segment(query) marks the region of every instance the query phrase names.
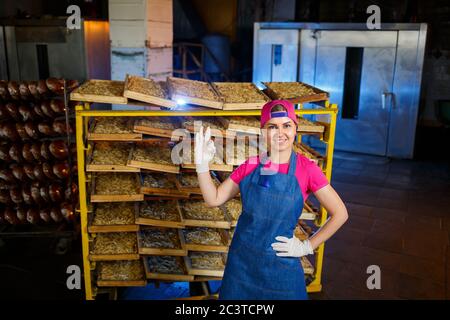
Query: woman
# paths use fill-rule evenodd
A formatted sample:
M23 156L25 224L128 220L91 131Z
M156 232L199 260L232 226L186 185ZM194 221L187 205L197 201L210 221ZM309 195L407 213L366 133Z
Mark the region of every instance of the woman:
M292 104L285 100L275 100L264 105L261 114L262 137L266 143L268 152L248 159L235 170L217 189L210 176L208 164L215 154L214 144L210 139L210 127L203 137L203 130L196 134L195 148L196 168L203 197L207 205L213 207L219 206L236 196L240 191L243 208L229 249L228 258L219 294L219 299L307 299L303 268L299 258L313 253L320 244L327 240L344 224L348 217L345 205L329 183L319 167L301 154L292 151L297 131L297 118ZM311 191L329 213L331 218L309 239L302 241L295 237L293 233L303 208L304 202Z

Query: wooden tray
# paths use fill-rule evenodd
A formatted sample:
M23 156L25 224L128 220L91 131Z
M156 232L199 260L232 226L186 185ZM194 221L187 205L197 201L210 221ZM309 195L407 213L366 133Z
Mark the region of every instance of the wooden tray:
M239 217L235 220L234 221L231 214L230 214L228 209L226 205L228 204L226 203L221 206L221 207L224 212L226 212L228 217L229 217L230 221L230 228L232 228L236 227ZM241 204L241 213L239 214L242 214L242 203L240 199L231 199L228 201L239 201Z
M216 117L223 125L227 130L241 133L250 134L261 135L260 122L259 118L250 116L235 116L231 117ZM255 125L250 125L246 120L254 120Z
M305 275L313 275L314 273L314 268L310 261L309 261L307 257L306 258L305 256L300 258L301 260L301 262L304 272Z
M316 220L318 213L317 209L316 209L310 204L306 202L305 201L302 213L299 219L306 220Z
M145 280L97 280L97 286L100 287L143 287L147 285L147 281Z
M224 103L221 101L219 96L212 86L205 82L193 80L172 77L168 77L167 84L169 89L171 100L176 101L182 101L185 103L191 104L217 109L222 109ZM203 90L208 90L214 98L212 99L208 99L204 97L198 97L190 96L185 92L188 87L192 87L192 91L200 92L202 89L198 89L203 86Z
M189 194L195 194L202 195L202 193L200 187L191 187L183 185L181 181L183 175L191 175L197 177L197 173L195 172L189 173L185 171L177 175L175 179L175 183L177 187L178 190L183 193ZM217 188L220 185L220 181L215 177L212 174L211 177Z
M224 268L220 270L207 269L193 268L191 263L191 259L188 254L188 256L184 257L186 266L188 271L188 274L193 275L200 276L221 277L223 277L224 269ZM226 264L226 255L222 253L222 260L225 267Z
M219 119L222 117L195 117L187 116L182 118L183 129L184 128L192 134L194 134L200 130L200 126L196 127L195 125L195 121L202 121L202 126L205 134L205 132L208 126L210 127L211 131L211 137L218 137L225 138L234 139L236 135L236 132L231 130L227 130L226 126L222 120Z
M212 245L194 244L190 244L186 242L186 249L189 251L210 252L218 252L227 253L229 248L230 239L227 231L223 229L218 228L217 227L215 231L216 231L220 233L222 240L222 245ZM196 229L194 228L188 228L191 229ZM184 229L185 231L189 229Z
M322 166L325 160L325 157L321 155L321 154L310 147L302 143L294 142L293 149L296 152L300 153L315 163L319 166Z
M151 272L150 269L150 262L148 257L144 257L144 263L145 271L147 279L150 279L166 281L192 281L194 280L194 276L188 274L184 258L178 257L175 258L182 260L182 265L184 269L184 274L177 274L161 273Z
M112 225L93 225L93 221L95 216L95 210L93 213L89 215L88 228L88 232L93 233L103 233L124 232L136 232L140 229L138 224L134 224ZM138 205L136 202L134 206L135 214L135 216L138 209Z
M182 133L178 134L179 129L181 129L181 124L177 121L176 117L149 117L146 119L136 119L134 123L133 131L137 133L145 134L154 136L170 138L177 136L182 139ZM166 122L170 121L173 125L173 129L165 129L156 127L156 126L152 127L151 122L147 123L145 120L151 119L155 121L162 122Z
M89 253L89 260L92 261L107 261L128 260L139 260L139 256L138 252L134 253L111 254L103 254ZM95 245L95 239L93 245L94 247ZM137 238L136 240L136 247L137 245Z
M136 183L137 183L136 188L136 194L125 194L121 195L105 194L106 195L100 194L95 194L96 186L96 180L95 176L93 179L92 186L91 202L111 202L134 201L143 201L144 199L144 194L140 194L140 179L138 175L134 173L129 173L135 175Z
M282 87L278 89L273 86L283 86L286 88L290 85L295 84L292 82L262 82L266 88L265 92L268 96L274 100L284 99L288 100L294 104L300 103L304 103L322 101L328 100L329 96L329 93L305 83L301 82L294 83L300 84L307 88L312 90L311 94L304 95L300 95L292 94L294 95L289 95L287 90Z
M123 95L128 98L161 106L168 108L173 108L177 106L176 102L169 99L168 97L168 93L164 87L159 83L151 79L135 76L131 76L127 74L124 86L124 91ZM152 87L156 87L163 92L163 97L153 94L149 92ZM141 87L140 90L135 87ZM135 84L136 86L132 85Z
M182 229L173 229L177 231L180 242L181 248L172 249L170 248L152 248L142 247L140 239L140 233L138 233L138 243L139 253L145 255L159 255L182 256L186 256L187 254L186 244L185 243L183 234L181 230ZM153 227L147 227L150 228L154 228L163 229L165 228ZM141 230L145 230L148 228L141 228Z
M297 132L304 133L322 133L325 131L325 127L322 125L316 122L311 121L304 118L298 118L298 123Z
M177 187L177 181L176 176L172 174L158 173L160 172L150 173L149 171L148 175L155 175L155 178L158 178L159 175L166 175L167 179L173 182L174 188L163 188L149 187L144 185L146 175L141 173L141 193L148 195L163 196L169 196L175 198L186 198L190 195L188 192L181 190Z
M126 161L124 164L92 164L95 149L98 147L98 143L95 143L92 149L92 151L89 155L87 159L86 170L88 172L140 172L140 168L133 168L126 165ZM111 144L111 145L113 149L115 145ZM131 150L131 145L130 148Z
M232 155L224 145L224 149L218 148L217 147L216 152L219 157L226 160L226 164L229 165L234 166L238 166L243 163L250 157L257 156L259 153L258 144L248 143L247 142L242 145L242 144L235 143L233 149L233 153ZM239 157L237 153L238 147L238 146L242 148L243 145L245 148L245 153ZM223 157L223 153L225 149L226 154Z
M102 287L119 287L140 286L146 286L147 282L145 278L145 270L143 265L142 268L142 279L138 280L104 280L100 278L100 273L98 269L98 273L97 282L97 286ZM100 262L98 267L99 268L101 268L101 262Z
M172 202L174 207L175 207L178 214L179 220L177 221L171 221L141 217L140 214L140 207L146 204L144 203L146 202L141 202L137 211L136 212L136 216L135 220L138 225L144 225L160 227L177 228L184 228L184 224L183 220L178 204L176 200L168 200L166 201Z
M177 202L177 204L181 213L182 219L183 217L183 222L185 226L194 227L204 227L211 228L226 229L230 229L231 224L231 220L228 215L226 211L224 211L219 208L217 209L220 210L224 213L225 220L220 220L218 221L214 220L194 219L190 219L186 217L184 208L183 207L183 202ZM203 200L198 200L198 202L203 202ZM184 200L187 201L192 202L192 200Z
M127 104L127 98L123 96L124 92L124 81L102 80L88 80L79 87L70 93L70 100L88 102L104 103L119 104Z
M264 104L271 100L251 82L215 82L211 84L220 97L223 102L223 110L239 110L258 109L262 109ZM234 91L234 97L238 96L242 96L247 95L241 91L245 90L253 92L256 101L246 102L235 102L227 101L226 91L230 90ZM257 96L261 99L256 100Z
M161 164L144 161L136 160L133 159L133 155L136 149L143 146L136 146L131 150L127 166L128 166L136 168L145 169L155 171L173 173L179 173L180 169L179 165L171 164ZM166 148L170 153L170 150L168 146L166 147L160 147L161 149ZM155 148L158 146L154 146Z
M209 163L209 169L213 171L221 171L232 172L233 170L233 165L224 163L222 164L212 162L217 158L218 157L220 157L221 153L216 151L216 155L214 160ZM196 168L194 153L194 145L192 145L191 148L191 157L190 162L188 158L183 157L182 161L181 168L186 169L191 169L195 170ZM218 151L221 148L217 148Z
M87 139L91 141L140 141L143 139L141 133L132 132L133 126L132 118L127 120L128 124L130 127L130 133L95 133L94 131L97 124L98 120L94 120L91 125L87 135Z

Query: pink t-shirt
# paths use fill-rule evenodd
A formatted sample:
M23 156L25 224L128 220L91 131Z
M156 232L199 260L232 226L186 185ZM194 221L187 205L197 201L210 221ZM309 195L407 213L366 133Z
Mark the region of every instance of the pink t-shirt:
M328 180L319 166L304 156L296 152L297 157L296 170L295 175L301 189L304 201L305 201L311 192L315 192L328 184ZM259 156L253 156L248 159L232 172L230 176L231 180L238 184L247 176L255 170L259 164L260 161ZM289 170L289 163L283 163L278 165L278 173L287 174ZM269 160L264 166L264 168L268 168L271 164Z

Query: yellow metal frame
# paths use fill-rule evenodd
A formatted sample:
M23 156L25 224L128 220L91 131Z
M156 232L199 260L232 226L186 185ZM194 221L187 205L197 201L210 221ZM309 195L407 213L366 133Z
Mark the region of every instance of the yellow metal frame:
M84 273L85 295L87 300L93 300L96 294L96 288L92 286L91 272L94 268L96 264L89 262L89 244L90 240L87 228L88 220L87 193L86 184L87 180L85 168L85 153L88 149L85 138L88 128L88 121L90 117L129 117L152 116L260 116L260 110L242 110L238 111L210 110L205 111L159 110L90 110L90 103L85 103L76 105L76 134L77 150L79 191L82 245L83 265ZM300 109L295 110L298 116L309 115L329 115L329 123L328 134L324 135L322 140L326 145L326 158L324 172L329 181L331 181L332 165L334 149L336 122L338 109L336 104L331 104L326 100L325 107L321 107L312 109L304 109L300 104ZM307 292L320 292L322 288L321 282L324 248L324 243L316 249L316 258L314 279L307 287ZM326 222L328 215L325 209L321 207L319 216L315 224L320 227Z

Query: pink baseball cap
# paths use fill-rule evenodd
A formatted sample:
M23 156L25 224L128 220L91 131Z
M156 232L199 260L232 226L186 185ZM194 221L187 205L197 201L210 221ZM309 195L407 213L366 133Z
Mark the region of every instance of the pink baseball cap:
M264 105L261 111L260 127L262 128L265 124L268 121L272 118L279 117L287 117L294 121L297 125L298 124L297 115L296 117L294 106L292 103L287 100L272 100ZM286 111L281 111L271 112L272 108L276 105L280 105L284 107Z

